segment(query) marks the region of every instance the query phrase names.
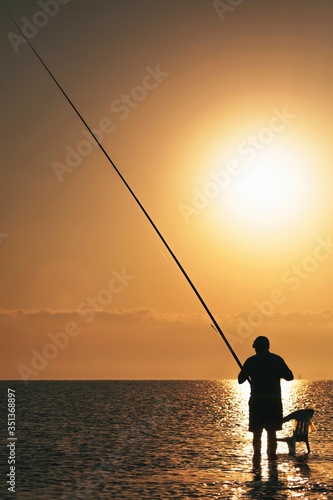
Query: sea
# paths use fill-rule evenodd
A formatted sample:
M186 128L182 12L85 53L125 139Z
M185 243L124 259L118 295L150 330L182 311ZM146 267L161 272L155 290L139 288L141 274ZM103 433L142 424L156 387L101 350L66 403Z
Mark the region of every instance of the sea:
M0 416L1 446L0 455L1 473L0 498L26 500L83 499L149 500L224 499L228 500L261 499L333 499L333 381L313 381L299 380L282 383L284 416L297 409L311 408L315 410L313 420L316 430L310 434L311 453L307 455L304 442L296 444L296 457L289 456L287 444L279 441L276 460L268 460L266 453L266 442L263 436L261 461L253 462L251 440L253 435L247 431L249 387L247 383L239 386L235 380L171 381L31 381L26 384L20 381L1 381L1 411ZM15 441L8 439L7 404L8 388L15 397ZM8 490L9 458L15 459L15 493ZM291 435L292 429L289 421L279 433L279 437Z

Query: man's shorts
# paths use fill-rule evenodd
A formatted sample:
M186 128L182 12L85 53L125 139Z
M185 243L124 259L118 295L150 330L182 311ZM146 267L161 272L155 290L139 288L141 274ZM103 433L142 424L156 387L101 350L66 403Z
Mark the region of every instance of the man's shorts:
M249 403L249 431L253 432L261 430L265 428L267 430L282 430L282 421L283 415L282 402L280 396L264 395L262 396L251 396Z

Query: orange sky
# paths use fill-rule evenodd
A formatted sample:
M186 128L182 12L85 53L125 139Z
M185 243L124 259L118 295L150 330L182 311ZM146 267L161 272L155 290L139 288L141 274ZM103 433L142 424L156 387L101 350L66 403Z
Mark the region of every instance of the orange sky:
M2 139L0 255L1 278L0 305L1 352L0 377L38 379L234 378L239 370L167 251L100 151L91 143L84 127L28 47L17 38L17 32L5 13L8 7L20 26L29 31L32 42L98 136L166 238L228 336L242 361L252 353L251 345L256 335L265 334L271 338L272 351L282 355L298 377L331 379L332 323L331 281L333 257L331 138L332 72L331 58L333 5L325 1L244 1L222 13L216 1L182 1L100 2L71 0L57 5L50 14L36 2L1 2L3 126Z

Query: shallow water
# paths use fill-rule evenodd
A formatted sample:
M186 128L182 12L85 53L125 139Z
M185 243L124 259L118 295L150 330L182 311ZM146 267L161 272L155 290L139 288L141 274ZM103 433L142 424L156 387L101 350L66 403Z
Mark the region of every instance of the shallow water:
M247 410L248 390L247 383L239 387L235 381L69 381L57 382L31 382L26 386L19 382L1 382L2 397L9 387L16 389L17 409L17 499L131 499L136 500L193 499L268 499L281 500L294 498L309 499L333 499L332 381L296 381L283 384L284 415L300 408L311 407L315 409L314 421L317 429L310 437L312 453L306 457L304 443L297 444L297 458L289 457L286 443L278 443L278 461L269 462L266 457L264 441L261 463L253 464L252 457L251 434L247 432ZM6 436L6 406L1 404L1 435L4 444ZM1 450L2 479L7 471L5 443ZM7 498L6 486L2 480L0 498ZM290 435L289 422L279 434Z

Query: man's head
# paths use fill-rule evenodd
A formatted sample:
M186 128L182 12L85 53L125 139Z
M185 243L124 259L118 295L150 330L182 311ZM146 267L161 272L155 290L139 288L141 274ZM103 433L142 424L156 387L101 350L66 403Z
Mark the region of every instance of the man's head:
M252 346L256 351L257 352L268 351L270 346L269 340L267 337L263 336L258 336L254 341Z

